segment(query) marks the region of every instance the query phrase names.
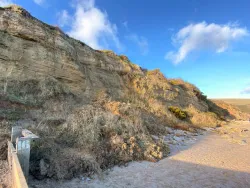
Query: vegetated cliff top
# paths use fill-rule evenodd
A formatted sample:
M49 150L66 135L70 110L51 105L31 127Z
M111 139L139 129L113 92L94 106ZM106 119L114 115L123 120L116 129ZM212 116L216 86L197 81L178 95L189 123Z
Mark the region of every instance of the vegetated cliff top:
M31 156L31 173L37 178L53 177L59 179L64 178L68 179L86 173L93 173L110 167L114 165L134 160L145 160L156 161L168 155L168 146L163 139L153 139L152 135L162 137L168 133L168 127L195 132L200 128L222 126L226 120L236 118L227 111L211 101L195 86L180 79L168 79L158 70L149 71L134 64L124 55L117 55L111 51L103 51L95 50L81 42L71 38L65 34L57 27L50 26L33 17L25 10L17 6L12 6L5 8L0 8L0 122L0 129L7 131L14 124L30 129L42 139L34 146Z
M250 118L250 99L213 99L212 101L217 105L224 109L227 109L229 113L237 119L242 120L246 120Z

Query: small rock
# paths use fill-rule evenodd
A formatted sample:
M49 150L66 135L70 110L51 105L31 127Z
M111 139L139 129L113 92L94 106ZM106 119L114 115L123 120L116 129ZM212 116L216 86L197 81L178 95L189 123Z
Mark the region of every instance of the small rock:
M166 131L170 134L172 134L174 132L172 128L166 127Z
M182 135L180 136L186 135L186 132L182 130L177 130L176 129L175 134Z
M242 140L238 143L241 145L247 145L247 141L246 140Z
M180 137L174 136L173 139L178 142L181 142L183 139Z
M48 164L43 160L45 159L41 159L40 162L39 167L40 165L40 174L44 176L45 175L48 173L49 164Z
M175 136L179 137L183 135L182 134L176 133L175 132Z
M157 141L159 140L159 137L155 135L151 135L154 140Z
M88 177L81 177L81 180L87 182L87 181L91 181L92 180Z
M170 145L171 144L175 145L178 144L178 142L174 140L170 141Z
M122 137L117 135L116 135L112 137L111 138L111 142L116 145L119 144L124 143L124 141Z
M247 141L246 140L242 140L243 143L247 143Z
M215 128L207 127L203 129L207 130L205 131L213 131L214 129Z
M245 129L241 130L241 132L245 132L250 131L248 129Z
M169 137L165 136L163 136L163 140L166 141L170 140L169 139Z

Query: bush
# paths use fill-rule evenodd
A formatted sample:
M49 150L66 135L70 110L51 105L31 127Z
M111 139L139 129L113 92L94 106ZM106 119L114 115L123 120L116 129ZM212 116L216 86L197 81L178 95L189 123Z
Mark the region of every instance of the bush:
M188 117L187 112L186 112L182 110L178 107L174 106L170 106L169 108L168 106L169 111L173 113L177 118L183 120L187 118Z
M207 101L207 97L208 96L204 95L204 93L199 91L200 90L193 90L193 91L197 98L203 101Z

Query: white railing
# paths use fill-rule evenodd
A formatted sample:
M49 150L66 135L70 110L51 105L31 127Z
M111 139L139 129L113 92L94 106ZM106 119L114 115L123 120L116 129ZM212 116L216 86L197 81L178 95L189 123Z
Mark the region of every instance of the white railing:
M11 140L12 141L8 141L8 161L11 174L12 183L12 187L15 188L28 188L28 183L27 185L29 173L30 146L30 142L38 138L38 137L28 130L24 129L20 127L16 126L17 127L12 127Z

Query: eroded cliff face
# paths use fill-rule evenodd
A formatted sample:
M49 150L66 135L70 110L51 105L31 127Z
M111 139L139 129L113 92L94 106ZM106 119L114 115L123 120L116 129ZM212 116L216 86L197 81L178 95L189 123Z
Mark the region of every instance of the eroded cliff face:
M83 95L86 91L103 87L107 88L105 84L109 84L118 89L112 92L119 92L122 86L119 80L120 80L117 74L123 72L141 72L139 67L132 67L123 64L116 59L94 50L83 43L70 38L62 32L59 28L50 26L41 22L33 17L23 9L16 6L11 7L0 10L0 20L1 66L1 77L5 78L7 77L12 80L19 80L23 81L30 80L39 80L45 78L52 77L69 87L72 93Z
M59 178L71 178L80 174L96 172L116 164L133 160L141 160L145 159L155 161L165 157L168 152L168 147L160 140L153 140L151 135L161 135L168 134L166 127L171 127L193 131L198 127L219 125L230 115L227 111L223 110L207 99L195 86L178 79L168 79L158 70L148 71L130 62L126 56L119 56L110 51L98 51L93 49L81 42L69 37L58 28L45 24L33 17L25 10L17 6L13 6L6 8L0 8L0 107L1 130L5 130L12 125L17 124L32 130L42 138L32 149L31 170L32 174L38 178L50 177ZM175 111L171 111L169 107L177 107Z

